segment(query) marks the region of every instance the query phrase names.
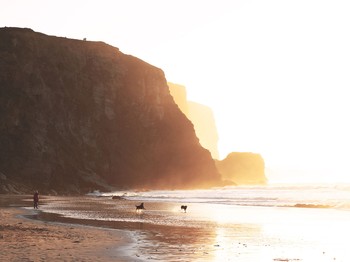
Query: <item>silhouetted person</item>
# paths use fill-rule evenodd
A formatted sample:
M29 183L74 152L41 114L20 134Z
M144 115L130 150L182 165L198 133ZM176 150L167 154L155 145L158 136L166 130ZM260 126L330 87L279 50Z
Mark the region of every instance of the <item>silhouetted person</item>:
M38 191L35 191L33 198L34 204L34 209L38 209L39 195Z

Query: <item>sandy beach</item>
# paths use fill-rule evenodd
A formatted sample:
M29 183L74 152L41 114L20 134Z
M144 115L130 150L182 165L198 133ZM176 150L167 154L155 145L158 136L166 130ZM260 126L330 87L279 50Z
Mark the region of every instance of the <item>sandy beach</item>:
M15 196L11 197L7 196L1 196L0 217L0 244L1 248L0 257L0 261L102 261L136 261L136 259L131 259L127 252L128 244L128 237L126 233L121 231L78 225L58 223L51 223L29 219L23 217L36 211L21 208L19 203L26 203L21 201L21 197ZM5 207L11 205L13 207Z
M30 197L8 196L1 196L0 209L0 240L1 246L0 261L205 261L232 261L249 262L282 261L286 262L299 261L348 261L349 256L346 250L350 230L348 226L349 213L324 209L247 207L242 207L200 203L192 203L185 214L181 211L179 203L171 202L145 202L146 211L135 212L135 205L139 202L128 200L113 200L109 197L55 197L43 196L38 211L33 209Z

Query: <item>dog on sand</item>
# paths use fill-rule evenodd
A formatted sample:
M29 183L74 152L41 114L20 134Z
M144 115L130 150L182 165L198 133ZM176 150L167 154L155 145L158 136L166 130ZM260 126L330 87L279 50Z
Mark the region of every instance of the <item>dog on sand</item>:
M145 209L144 204L144 203L139 204L141 205L136 205L136 211L140 210L140 211Z

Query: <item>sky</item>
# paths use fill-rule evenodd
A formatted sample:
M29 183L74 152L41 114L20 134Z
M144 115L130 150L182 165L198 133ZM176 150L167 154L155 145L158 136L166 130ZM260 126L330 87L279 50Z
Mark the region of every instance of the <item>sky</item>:
M218 129L220 158L225 158L229 152L250 152L259 153L263 156L270 178L278 180L284 178L297 181L342 182L350 182L350 124L349 117L350 107L348 91L350 87L350 2L346 0L161 0L98 0L53 1L39 0L0 0L0 27L8 26L27 27L42 33L70 38L102 41L119 48L124 53L133 55L163 70L168 81L186 86L189 100L212 107Z

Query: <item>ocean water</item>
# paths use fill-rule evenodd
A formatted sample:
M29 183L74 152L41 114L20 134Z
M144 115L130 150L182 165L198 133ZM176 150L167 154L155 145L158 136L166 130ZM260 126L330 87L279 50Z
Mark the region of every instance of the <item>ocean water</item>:
M268 214L282 214L288 209L295 212L311 213L319 212L329 214L337 214L350 215L350 185L339 185L322 184L320 185L279 185L257 186L247 186L216 188L204 190L171 190L139 191L93 192L84 197L67 198L61 197L56 198L52 197L49 203L40 208L47 213L55 213L64 217L93 220L128 222L140 222L158 225L183 226L193 227L211 223L217 223L221 213L225 215L228 223L255 223L256 216L248 214L252 212L260 212L259 220ZM146 211L135 217L135 205L145 202ZM181 205L188 205L187 216L183 215L180 208ZM113 196L122 197L120 201L112 200ZM271 219L271 215L265 219Z
M92 196L101 196L105 197L120 196L130 200L139 201L181 202L182 203L206 203L226 205L249 206L276 207L297 207L347 209L350 209L350 184L298 184L292 185L282 184L280 185L256 186L244 186L216 188L205 190L192 190L154 191L135 192L123 191L111 192L105 193L96 191L87 195Z
M132 252L138 259L146 261L292 261L350 261L350 255L348 248L350 237L350 185L344 184L303 185L280 185L228 187L203 190L173 190L141 191L93 192L84 197L52 197L39 208L46 213L54 213L66 218L88 221L93 225L127 229L132 231L137 242L137 246ZM147 210L136 212L135 206L143 202ZM189 206L186 213L180 209L181 204ZM113 200L111 196L121 196L120 200Z

